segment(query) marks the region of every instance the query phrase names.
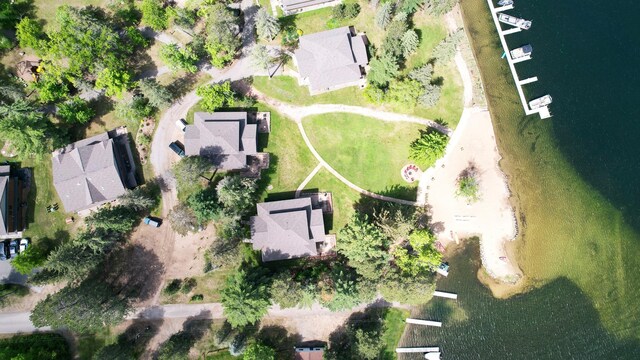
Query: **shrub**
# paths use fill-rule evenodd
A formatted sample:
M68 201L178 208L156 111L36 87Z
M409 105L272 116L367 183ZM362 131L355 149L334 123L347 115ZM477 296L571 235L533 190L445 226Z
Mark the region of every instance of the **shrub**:
M163 291L166 295L173 295L177 293L181 288L182 284L182 280L180 279L173 279L165 288Z
M192 278L187 278L182 282L182 286L180 290L183 294L187 294L191 292L197 285L197 283L196 279Z
M204 295L202 294L195 294L190 298L190 302L199 302L204 300Z
M85 124L95 116L95 111L90 107L86 101L77 96L75 96L69 100L59 105L58 104L57 114L61 119L68 123Z
M420 137L412 142L410 146L410 158L418 162L421 167L427 168L433 165L436 161L438 159L443 156L448 140L448 136L433 129L420 130Z

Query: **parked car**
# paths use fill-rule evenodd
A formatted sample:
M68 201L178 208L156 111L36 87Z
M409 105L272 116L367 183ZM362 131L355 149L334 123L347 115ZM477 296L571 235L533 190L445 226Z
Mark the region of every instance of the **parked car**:
M144 223L150 226L157 227L161 226L160 225L160 222L150 217L145 217L143 220Z
M19 245L17 240L11 240L8 245L8 252L9 258L13 258L14 257L17 255L18 247Z
M20 240L19 247L19 253L21 253L25 251L29 246L30 240L26 238L24 238Z
M184 119L180 119L175 122L177 128L178 127L181 131L185 132L186 130L187 123L186 122Z
M0 261L7 260L6 251L6 246L5 242L0 242Z
M170 142L169 148L181 157L186 157L184 149L176 142L172 142L171 144Z

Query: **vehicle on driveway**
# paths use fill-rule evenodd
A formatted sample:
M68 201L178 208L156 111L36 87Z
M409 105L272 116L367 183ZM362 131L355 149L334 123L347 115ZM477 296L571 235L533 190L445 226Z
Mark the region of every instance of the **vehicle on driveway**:
M24 238L20 240L19 247L19 253L23 253L29 246L30 240L26 238Z
M176 142L173 142L169 144L169 148L181 157L186 157L184 149Z
M155 227L159 227L161 222L153 218L149 217L145 217L143 220L144 224Z
M183 132L187 131L186 130L187 123L186 122L184 119L180 119L175 122L177 128L181 130Z
M18 241L16 240L11 240L8 245L8 252L9 258L12 258L16 256L18 251Z
M5 242L0 242L0 261L7 260L6 251L6 246Z

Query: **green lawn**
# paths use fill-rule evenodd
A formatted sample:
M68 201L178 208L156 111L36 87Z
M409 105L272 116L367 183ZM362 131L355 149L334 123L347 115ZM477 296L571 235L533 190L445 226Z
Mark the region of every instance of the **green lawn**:
M362 95L361 90L357 87L351 87L316 95L311 96L307 87L298 85L297 79L289 76L277 76L270 79L265 76L253 77L253 86L258 90L266 95L281 101L299 105L308 105L321 103L328 104L344 104L362 106L371 106Z
M417 183L409 184L404 181L400 174L401 168L409 162L409 143L419 136L419 130L425 127L419 124L402 122L392 123L353 114L341 113L333 113L308 117L303 120L304 127L313 145L323 158L336 170L353 183L365 189L373 192L411 200L415 200Z
M184 304L189 303L192 296L196 294L201 294L204 296L203 300L197 303L205 303L220 302L220 296L219 292L223 285L227 276L235 269L229 269L225 268L209 272L201 276L194 277L197 283L196 287L192 291L187 294L184 294L180 291L172 295L168 295L163 292L160 298L160 304ZM167 280L168 285L169 280Z
M55 21L56 11L59 6L67 5L79 7L92 5L104 8L109 2L109 0L65 0L61 1L41 0L34 0L33 2L36 13L36 17L45 21L45 30Z
M385 346L384 351L384 359L398 359L395 350L397 347L405 327L405 320L409 315L409 311L395 308L390 308L385 315L384 323L385 327L382 339Z

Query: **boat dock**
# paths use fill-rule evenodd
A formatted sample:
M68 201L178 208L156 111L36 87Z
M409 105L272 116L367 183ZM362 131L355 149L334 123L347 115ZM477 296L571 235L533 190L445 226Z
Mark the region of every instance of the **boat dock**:
M407 318L405 323L421 325L438 327L442 327L442 322L437 321L423 320L419 319Z
M396 353L423 353L438 352L440 351L439 347L405 347L403 348L396 348Z
M453 299L457 299L457 294L447 292L439 291L434 291L433 296L446 298Z
M522 30L518 27L515 27L502 31L500 23L498 19L498 13L504 11L513 9L513 5L508 5L496 8L493 3L493 0L487 0L487 2L491 11L491 15L493 19L504 51L507 55L506 58L512 74L522 105L526 115L538 114L543 119L549 118L551 116L548 106L544 106L534 109L530 108L525 96L522 86L534 82L538 80L537 77L533 77L520 81L514 64L520 61L514 61L510 55L510 51L506 42L505 35L513 34Z

